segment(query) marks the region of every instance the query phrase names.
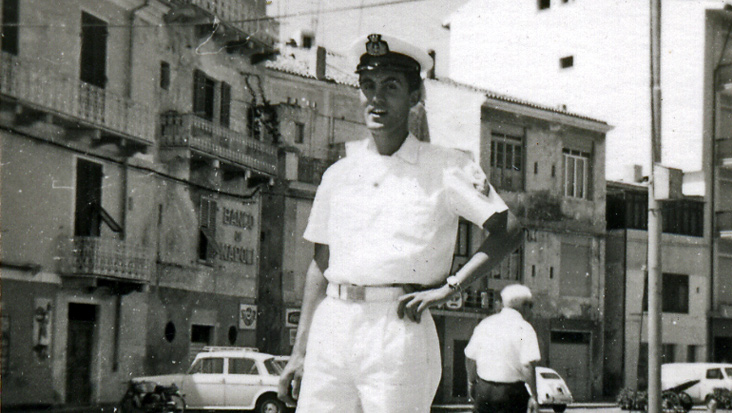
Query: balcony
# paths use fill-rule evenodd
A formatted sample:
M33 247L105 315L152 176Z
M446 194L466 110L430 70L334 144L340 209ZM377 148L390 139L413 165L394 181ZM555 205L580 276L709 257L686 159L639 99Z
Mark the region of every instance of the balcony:
M235 164L245 169L252 169L268 175L275 175L277 171L277 150L275 146L247 138L244 134L215 124L192 114L165 113L161 117L161 126L162 130L160 144L162 148L183 148Z
M258 10L253 0L171 0L172 9L168 16L168 21L200 21L207 14L213 15L219 18L225 26L231 27L241 32L247 38L251 37L268 48L272 48L278 40L279 34L279 26L277 21L266 16L266 9Z
M716 149L717 159L719 159L719 166L726 168L732 169L732 138L725 138L721 139L717 139L717 147Z
M726 211L724 212L717 212L716 217L716 227L719 232L719 237L722 238L732 240L732 211Z
M38 62L25 60L7 53L0 53L0 94L13 99L20 107L16 109L17 117L16 122L22 122L21 113L46 114L55 116L58 124L65 124L71 129L93 129L99 132L99 137L117 137L145 147L154 144L155 124L152 110L141 103L116 95L105 90L59 73L58 69Z
M116 239L95 237L73 237L66 242L62 259L62 273L69 275L106 278L137 283L150 283L154 269L154 256L151 250L132 245L128 242Z

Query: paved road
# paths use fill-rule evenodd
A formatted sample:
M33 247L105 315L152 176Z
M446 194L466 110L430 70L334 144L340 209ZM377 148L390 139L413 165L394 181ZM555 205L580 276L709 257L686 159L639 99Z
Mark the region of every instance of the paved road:
M619 407L608 404L576 404L568 407L565 413L632 413L630 412L621 410ZM470 406L451 406L444 408L434 408L432 413L471 413ZM704 406L697 406L689 413L703 413L707 411ZM553 409L545 409L541 408L540 413L553 413ZM716 413L732 413L732 410L726 410L718 409ZM635 413L643 413L641 412L632 412Z

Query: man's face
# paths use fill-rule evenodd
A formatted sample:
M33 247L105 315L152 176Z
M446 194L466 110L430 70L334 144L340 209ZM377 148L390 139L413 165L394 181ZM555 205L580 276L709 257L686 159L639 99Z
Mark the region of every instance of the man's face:
M360 98L366 125L369 130L390 133L397 135L405 133L408 129L408 117L410 108L419 101L419 91L410 92L408 86L405 74L401 72L386 70L373 70L360 73Z

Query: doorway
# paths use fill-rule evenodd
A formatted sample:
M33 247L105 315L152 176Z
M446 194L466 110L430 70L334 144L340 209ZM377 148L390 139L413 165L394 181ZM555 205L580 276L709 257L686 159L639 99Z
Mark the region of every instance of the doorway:
M92 400L92 368L95 331L97 316L97 306L88 304L69 303L68 310L68 332L66 350L66 403L77 405L89 405Z
M553 368L564 378L576 401L587 401L591 399L590 372L590 344L591 334L587 332L551 331L551 342L549 354L549 367Z

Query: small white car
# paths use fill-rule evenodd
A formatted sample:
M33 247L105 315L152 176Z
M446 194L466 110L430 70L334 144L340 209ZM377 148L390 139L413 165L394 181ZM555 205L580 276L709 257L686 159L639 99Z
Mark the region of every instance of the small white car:
M708 404L714 397L715 389L724 389L732 391L732 364L728 363L710 363L699 362L695 363L670 363L661 365L661 383L663 391L680 385L686 388L682 391L689 395L694 404Z
M277 398L278 381L281 368L275 360L275 356L257 351L251 348L223 347L208 347L196 356L191 366L186 374L175 374L134 378L133 381L148 381L166 385L175 384L183 395L188 410L254 410L258 413L283 413L293 406L287 406Z
M564 412L568 404L573 403L573 397L566 383L560 375L554 370L550 368L536 366L536 383L538 396L537 400L540 406L545 407L551 407L555 412L559 413Z

